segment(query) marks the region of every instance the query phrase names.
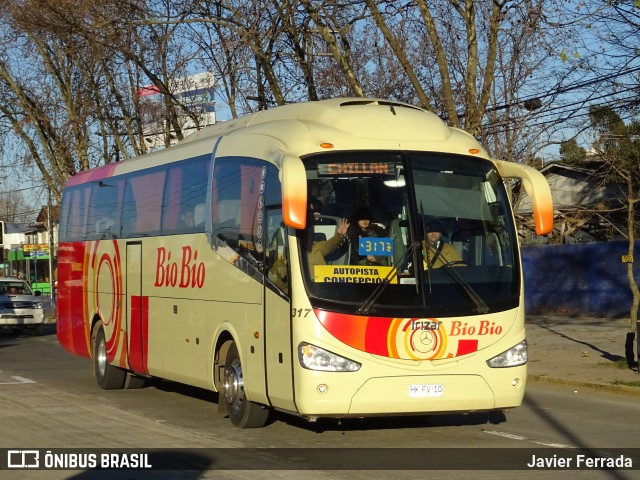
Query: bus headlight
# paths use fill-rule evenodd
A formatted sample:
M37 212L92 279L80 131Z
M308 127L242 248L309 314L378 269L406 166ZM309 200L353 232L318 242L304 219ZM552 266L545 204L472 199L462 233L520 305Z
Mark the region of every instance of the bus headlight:
M528 360L527 345L527 340L522 341L508 350L490 359L486 362L489 367L494 368L514 367L526 364Z
M298 350L299 361L303 367L311 370L340 372L338 371L348 371L352 372L360 369L361 364L338 355L311 344L305 343L300 343Z

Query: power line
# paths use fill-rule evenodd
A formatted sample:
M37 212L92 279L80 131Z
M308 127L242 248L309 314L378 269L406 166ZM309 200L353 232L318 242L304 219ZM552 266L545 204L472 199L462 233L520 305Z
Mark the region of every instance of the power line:
M563 87L559 87L554 90L547 91L546 93L539 95L534 95L520 99L510 103L491 108L486 110L488 112L501 110L509 107L521 105L527 102L559 95L565 93L583 88L616 78L634 73L640 71L640 66L625 71L612 74L604 75Z
M9 194L21 192L29 190L33 190L37 188L41 188L44 186L40 185L35 185L37 186L25 187L23 188L6 191L0 191L0 195L9 195Z

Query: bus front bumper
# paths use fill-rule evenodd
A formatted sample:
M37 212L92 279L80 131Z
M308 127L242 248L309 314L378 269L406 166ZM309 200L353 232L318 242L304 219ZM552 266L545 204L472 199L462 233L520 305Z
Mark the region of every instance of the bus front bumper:
M369 378L350 397L343 394L350 388L346 385L319 384L315 389L314 395L305 397L306 401L298 403L299 412L306 416L351 417L360 416L421 414L484 411L517 407L522 404L526 382L526 367L502 368L492 377L491 384L480 374L406 376Z

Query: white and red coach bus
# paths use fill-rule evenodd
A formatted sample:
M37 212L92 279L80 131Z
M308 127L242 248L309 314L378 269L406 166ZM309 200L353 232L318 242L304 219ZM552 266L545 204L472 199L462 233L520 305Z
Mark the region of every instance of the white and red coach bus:
M530 167L491 159L472 136L448 126L430 112L396 102L360 98L327 100L279 107L203 129L172 148L79 173L69 179L63 195L59 233L57 327L59 341L70 353L92 358L98 383L104 389L133 387L152 376L216 391L234 426L261 427L272 409L308 418L461 412L511 408L520 405L525 390L527 354L523 298L523 280L516 229L504 178L520 177L531 198L536 229L541 234L552 229L553 214L549 188L542 175ZM368 235L343 235L347 219L352 227L363 210L368 217ZM425 229L436 222L442 248L430 254Z

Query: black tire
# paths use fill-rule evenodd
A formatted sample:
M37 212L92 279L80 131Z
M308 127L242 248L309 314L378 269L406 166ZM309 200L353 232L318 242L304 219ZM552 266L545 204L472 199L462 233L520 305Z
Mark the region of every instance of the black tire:
M264 426L268 420L269 410L247 399L244 390L244 380L242 367L237 347L235 343L231 343L226 357L222 388L221 399L225 404L226 410L233 425L240 428L258 428Z
M106 343L103 326L99 326L96 332L93 351L94 371L98 384L102 389L107 390L121 389L124 387L126 378L126 371L122 369L109 364L107 357Z
M36 325L31 332L31 335L34 336L40 336L44 335L45 331L45 326L42 324L38 325Z

